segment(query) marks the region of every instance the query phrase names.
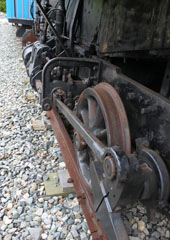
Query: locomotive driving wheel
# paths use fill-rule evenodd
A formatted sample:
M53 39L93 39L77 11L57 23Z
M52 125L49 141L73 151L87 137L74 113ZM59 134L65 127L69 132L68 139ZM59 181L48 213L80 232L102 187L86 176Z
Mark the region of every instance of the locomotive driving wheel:
M114 88L110 85L106 83L99 83L96 87L92 88L87 88L81 95L78 102L77 109L77 114L79 118L89 130L91 132L107 147L118 145L123 149L126 154L130 154L131 150L130 134L129 129L128 122L125 110L121 100L118 94ZM75 132L74 137L74 141L75 149L77 157L77 163L81 176L83 182L89 194L93 199L92 194L93 190L92 188L90 172L90 165L91 161L97 161L95 154L91 150L86 144L83 139L78 132ZM111 178L114 173L113 171L109 172L111 168L108 156L108 164L106 164L108 169L108 175L109 173ZM104 174L103 167L98 164L99 169L101 178L103 178Z
M100 142L102 147L110 147L118 145L128 156L131 152L131 148L130 133L126 113L122 102L116 90L110 85L106 83L101 83L93 88L88 88L84 90L79 99L77 107L77 113L78 117L83 123L89 132L91 132ZM77 164L82 182L85 187L85 192L88 199L96 213L96 216L101 224L104 231L107 235L109 239L124 240L129 239L120 216L118 212L113 213L113 209L107 202L107 195L103 195L106 200L102 200L102 196L100 190L101 185L108 178L111 182L113 178L116 182L119 175L117 166L115 166L114 161L111 155L106 155L103 161L99 160L95 151L92 151L93 147L87 145L83 138L84 137L75 130L74 139L75 150L77 157ZM94 165L97 172L98 180L95 176L94 169ZM116 194L118 186L115 185L115 190L114 194L117 199ZM114 184L112 188L114 190Z

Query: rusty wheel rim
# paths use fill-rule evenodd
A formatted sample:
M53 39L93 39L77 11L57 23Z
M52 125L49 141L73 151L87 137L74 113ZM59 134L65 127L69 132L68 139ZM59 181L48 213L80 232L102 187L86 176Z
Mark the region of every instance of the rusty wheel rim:
M89 129L104 145L109 147L111 146L118 145L124 150L126 154L130 154L131 150L130 133L126 113L122 102L118 94L114 88L110 85L106 83L100 83L94 88L89 88L84 91L81 95L78 102L77 109L77 114L80 119ZM76 131L74 141L75 149L77 157L77 164L84 184L89 193L92 193L91 181L90 172L90 162L93 161L97 161L97 160L91 151L84 143L79 134ZM101 172L101 177L103 177L103 171L102 166L100 170Z

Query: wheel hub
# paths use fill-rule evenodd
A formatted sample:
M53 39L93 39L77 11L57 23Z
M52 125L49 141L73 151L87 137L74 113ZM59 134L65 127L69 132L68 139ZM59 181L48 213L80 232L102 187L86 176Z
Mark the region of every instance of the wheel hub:
M116 175L116 169L115 162L112 156L106 156L104 160L104 171L106 178L109 178L107 179L112 180Z

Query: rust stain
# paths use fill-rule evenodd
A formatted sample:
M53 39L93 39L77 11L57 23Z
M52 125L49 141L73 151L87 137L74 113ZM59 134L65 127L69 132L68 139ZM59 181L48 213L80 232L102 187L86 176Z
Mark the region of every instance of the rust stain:
M103 48L103 52L105 52L106 54L108 47L108 42L105 42Z

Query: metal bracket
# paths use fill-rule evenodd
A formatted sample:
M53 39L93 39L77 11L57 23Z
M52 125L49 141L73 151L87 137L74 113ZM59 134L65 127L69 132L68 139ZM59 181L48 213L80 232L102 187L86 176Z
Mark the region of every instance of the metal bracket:
M46 111L50 110L53 104L53 95L58 89L63 92L63 97L65 101L70 98L69 94L71 93L71 98L78 96L84 89L93 84L97 84L100 80L100 61L96 61L91 59L81 58L83 59L77 58L58 57L49 61L45 66L43 70L42 76L43 86L43 93L42 108ZM60 94L57 93L56 95L58 98Z

